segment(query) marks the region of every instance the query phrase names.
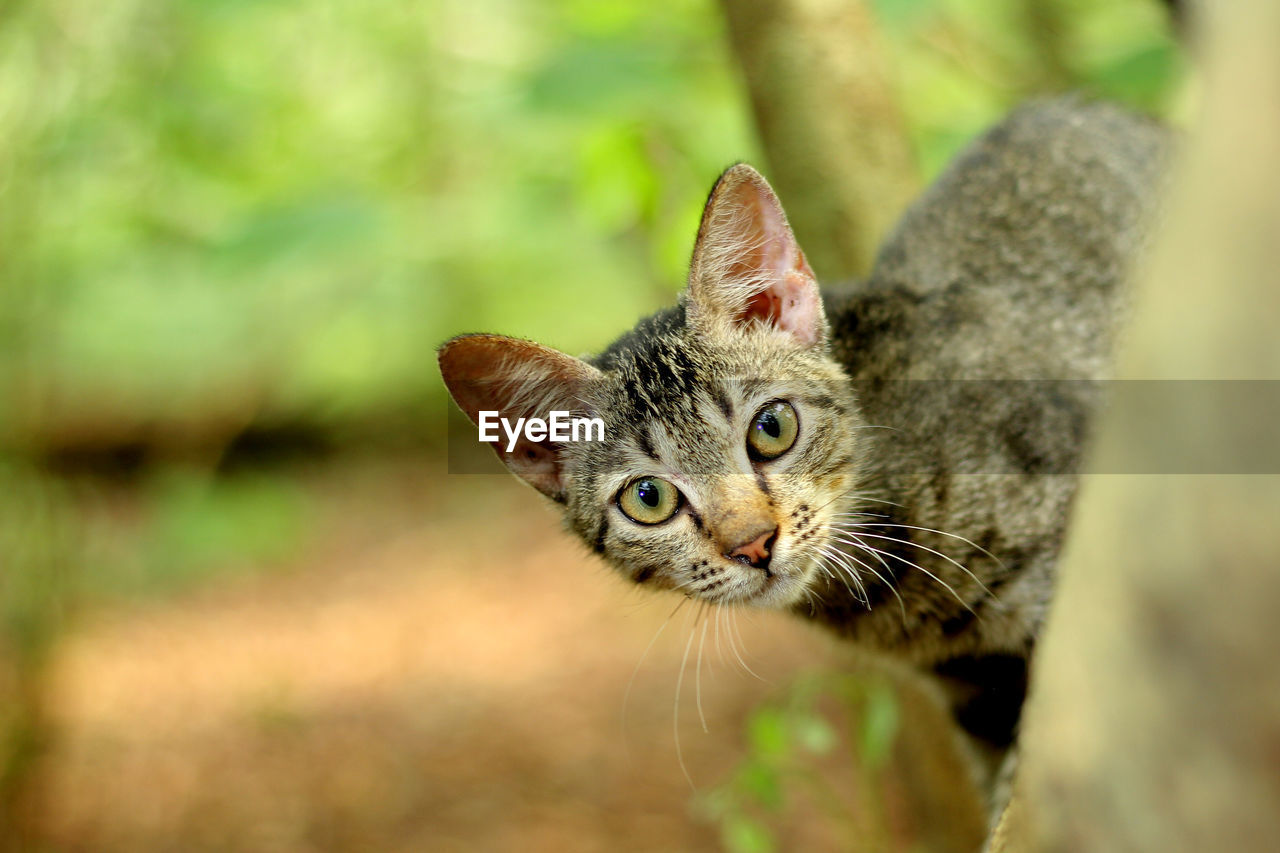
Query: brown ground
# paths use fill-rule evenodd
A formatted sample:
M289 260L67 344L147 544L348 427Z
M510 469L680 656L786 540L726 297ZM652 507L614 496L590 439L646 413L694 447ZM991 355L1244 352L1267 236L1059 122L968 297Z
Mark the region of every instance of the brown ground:
M218 584L173 601L102 612L85 619L55 657L52 702L57 738L39 779L40 830L52 849L107 851L628 851L720 849L718 827L697 810L675 749L675 691L694 610L683 607L644 653L679 600L627 588L560 532L536 495L504 479L444 475L424 464L379 461L303 477L321 507L313 541L286 570ZM693 659L685 670L678 725L684 764L700 792L724 780L743 756L743 721L803 667L844 666L847 653L801 623L768 613L737 619L751 667L773 685L742 672L711 623L699 682L709 733L698 723ZM972 800L944 755L938 790L919 792L911 781L938 754L936 724L915 722L897 753L913 765L889 779L885 821L894 849L965 849L977 832ZM871 849L871 842L799 808L780 817L785 849Z

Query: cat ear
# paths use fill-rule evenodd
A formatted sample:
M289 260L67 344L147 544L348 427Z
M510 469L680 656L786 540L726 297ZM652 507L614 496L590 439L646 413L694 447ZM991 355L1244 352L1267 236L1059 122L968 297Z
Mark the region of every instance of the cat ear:
M827 328L818 285L786 219L780 201L763 177L749 165L737 164L725 172L714 187L705 207L694 250L686 299L686 314L692 326L708 332L718 328L744 328L756 323L785 332L805 348L826 344Z
M444 381L455 401L472 422L480 426L480 412L498 413L487 417L490 433L499 439L491 445L509 471L559 503L566 500L559 444L548 439L534 442L521 430L514 446L509 449L509 437L498 418L505 418L513 427L519 418L548 418L553 410L583 414L585 405L581 399L584 387L602 376L597 369L583 361L535 343L499 335L480 334L459 336L440 346L438 359Z

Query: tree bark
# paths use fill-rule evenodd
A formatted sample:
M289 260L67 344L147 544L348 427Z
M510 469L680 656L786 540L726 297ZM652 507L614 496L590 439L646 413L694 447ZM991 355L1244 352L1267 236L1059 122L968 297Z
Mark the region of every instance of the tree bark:
M915 194L919 184L913 156L877 29L866 6L858 0L723 0L730 40L744 74L757 127L768 160L767 175L779 193L798 238L816 274L826 283L864 276L870 269L876 248Z
M1014 801L991 845L997 851L1271 851L1280 837L1280 568L1280 476L1263 471L1253 475L1097 475L1086 478L1065 558L1055 609L1040 649L1022 744L1022 764ZM1189 139L1150 260L1138 278L1138 300L1119 374L1133 379L1280 379L1280 5L1271 0L1239 0L1196 7L1206 39L1203 119ZM1132 417L1119 405L1104 416L1093 455L1094 470L1144 454L1165 425L1198 420L1205 445L1221 449L1254 431L1260 456L1272 452L1280 414L1216 411L1196 401L1209 384L1187 383L1166 409Z

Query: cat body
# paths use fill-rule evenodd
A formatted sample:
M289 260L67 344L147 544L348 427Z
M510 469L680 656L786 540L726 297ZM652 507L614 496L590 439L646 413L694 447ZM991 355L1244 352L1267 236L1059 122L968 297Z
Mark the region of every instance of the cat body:
M530 342L490 335L456 337L440 350L442 373L455 399L473 420L486 408L514 415L562 408L604 419L604 441L562 444L528 441L496 450L511 470L562 506L567 528L634 582L716 603L788 609L862 646L938 675L949 689L960 726L998 752L1011 744L1025 690L1027 661L1047 612L1081 450L1125 305L1121 282L1141 242L1166 143L1158 126L1109 106L1062 99L1025 106L970 147L910 210L884 246L868 282L822 295L768 183L746 165L729 169L712 190L697 238L687 289L677 305L645 319L598 356L580 360Z

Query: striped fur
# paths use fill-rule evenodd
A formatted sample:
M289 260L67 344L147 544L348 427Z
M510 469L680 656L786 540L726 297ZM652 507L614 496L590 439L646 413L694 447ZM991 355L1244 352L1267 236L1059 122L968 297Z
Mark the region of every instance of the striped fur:
M1055 566L1075 488L1075 469L1102 376L1125 303L1119 285L1141 241L1165 145L1160 129L1114 108L1065 99L1025 107L973 145L909 212L883 249L871 279L848 293L821 295L772 190L749 166L730 168L713 191L700 229L687 289L678 305L647 318L602 353L571 370L569 384L497 359L491 368L528 385L514 397L571 399L605 419L606 441L543 448L554 459L567 526L625 577L714 603L789 609L859 644L935 672L953 692L959 723L999 756L1011 742L1026 681L1026 663L1051 599ZM788 400L801 424L794 447L772 462L754 461L747 452L746 431L762 404ZM656 526L632 522L617 504L620 490L640 476L661 476L681 490L684 503L672 518ZM778 525L771 559L764 570L727 557L723 529L746 518ZM441 367L452 390L468 338L444 346Z

